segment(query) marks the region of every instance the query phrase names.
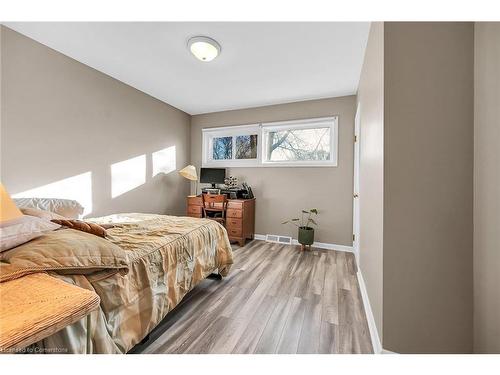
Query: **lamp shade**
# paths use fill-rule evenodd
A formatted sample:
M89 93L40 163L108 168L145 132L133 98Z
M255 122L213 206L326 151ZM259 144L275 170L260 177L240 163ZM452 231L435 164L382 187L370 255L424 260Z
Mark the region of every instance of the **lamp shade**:
M191 165L189 165L179 171L179 174L184 177L188 179L193 181L197 181L198 177L197 176L197 172L195 166Z
M21 218L23 215L21 211L17 207L4 187L0 182L0 224L4 224L11 221Z

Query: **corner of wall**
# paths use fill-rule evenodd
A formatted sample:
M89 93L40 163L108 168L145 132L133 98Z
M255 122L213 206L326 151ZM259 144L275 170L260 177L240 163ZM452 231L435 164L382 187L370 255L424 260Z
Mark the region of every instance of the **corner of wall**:
M381 347L380 342L383 332L383 189L384 167L383 163L384 153L383 149L384 137L384 23L374 21L371 25L358 90L357 99L360 106L360 242L359 250L360 266L362 277L361 283L366 291L364 299L365 306L370 324L371 335L374 340L374 348Z

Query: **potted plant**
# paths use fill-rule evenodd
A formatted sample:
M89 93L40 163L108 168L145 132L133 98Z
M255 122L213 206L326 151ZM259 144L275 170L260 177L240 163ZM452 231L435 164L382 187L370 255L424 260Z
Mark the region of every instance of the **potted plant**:
M282 224L290 223L298 227L298 241L301 245L301 249L305 250L306 246L309 246L309 251L314 241L314 229L311 225L317 226L317 222L311 217L318 214L318 210L314 208L307 210L301 210L301 218L294 218L290 220L283 222Z

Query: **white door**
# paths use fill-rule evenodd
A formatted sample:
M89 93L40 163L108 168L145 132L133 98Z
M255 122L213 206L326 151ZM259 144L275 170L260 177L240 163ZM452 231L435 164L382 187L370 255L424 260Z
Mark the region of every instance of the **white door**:
M353 249L355 253L357 261L359 267L359 251L360 229L360 217L359 212L360 208L359 185L359 178L360 156L360 106L358 102L355 118L354 143L354 170L353 193Z

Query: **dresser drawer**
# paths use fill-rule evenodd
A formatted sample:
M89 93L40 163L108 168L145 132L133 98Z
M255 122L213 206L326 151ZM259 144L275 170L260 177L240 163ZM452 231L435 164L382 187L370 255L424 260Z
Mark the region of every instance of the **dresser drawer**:
M231 209L227 209L227 213L226 214L227 218L242 218L242 212L241 210Z
M190 205L189 205L187 210L188 214L200 214L201 216L202 210L202 206Z
M191 197L187 197L187 203L189 207L189 205L193 205L202 206L203 205L202 200L202 198L198 196L189 196Z
M202 214L200 213L188 213L187 216L190 217L198 218L202 218Z
M242 229L240 228L227 228L228 236L231 237L241 237L242 235Z
M227 228L235 229L239 229L242 228L242 219L236 218L226 218L226 224Z
M242 210L243 206L243 202L239 201L229 201L227 207L229 209L233 209Z

